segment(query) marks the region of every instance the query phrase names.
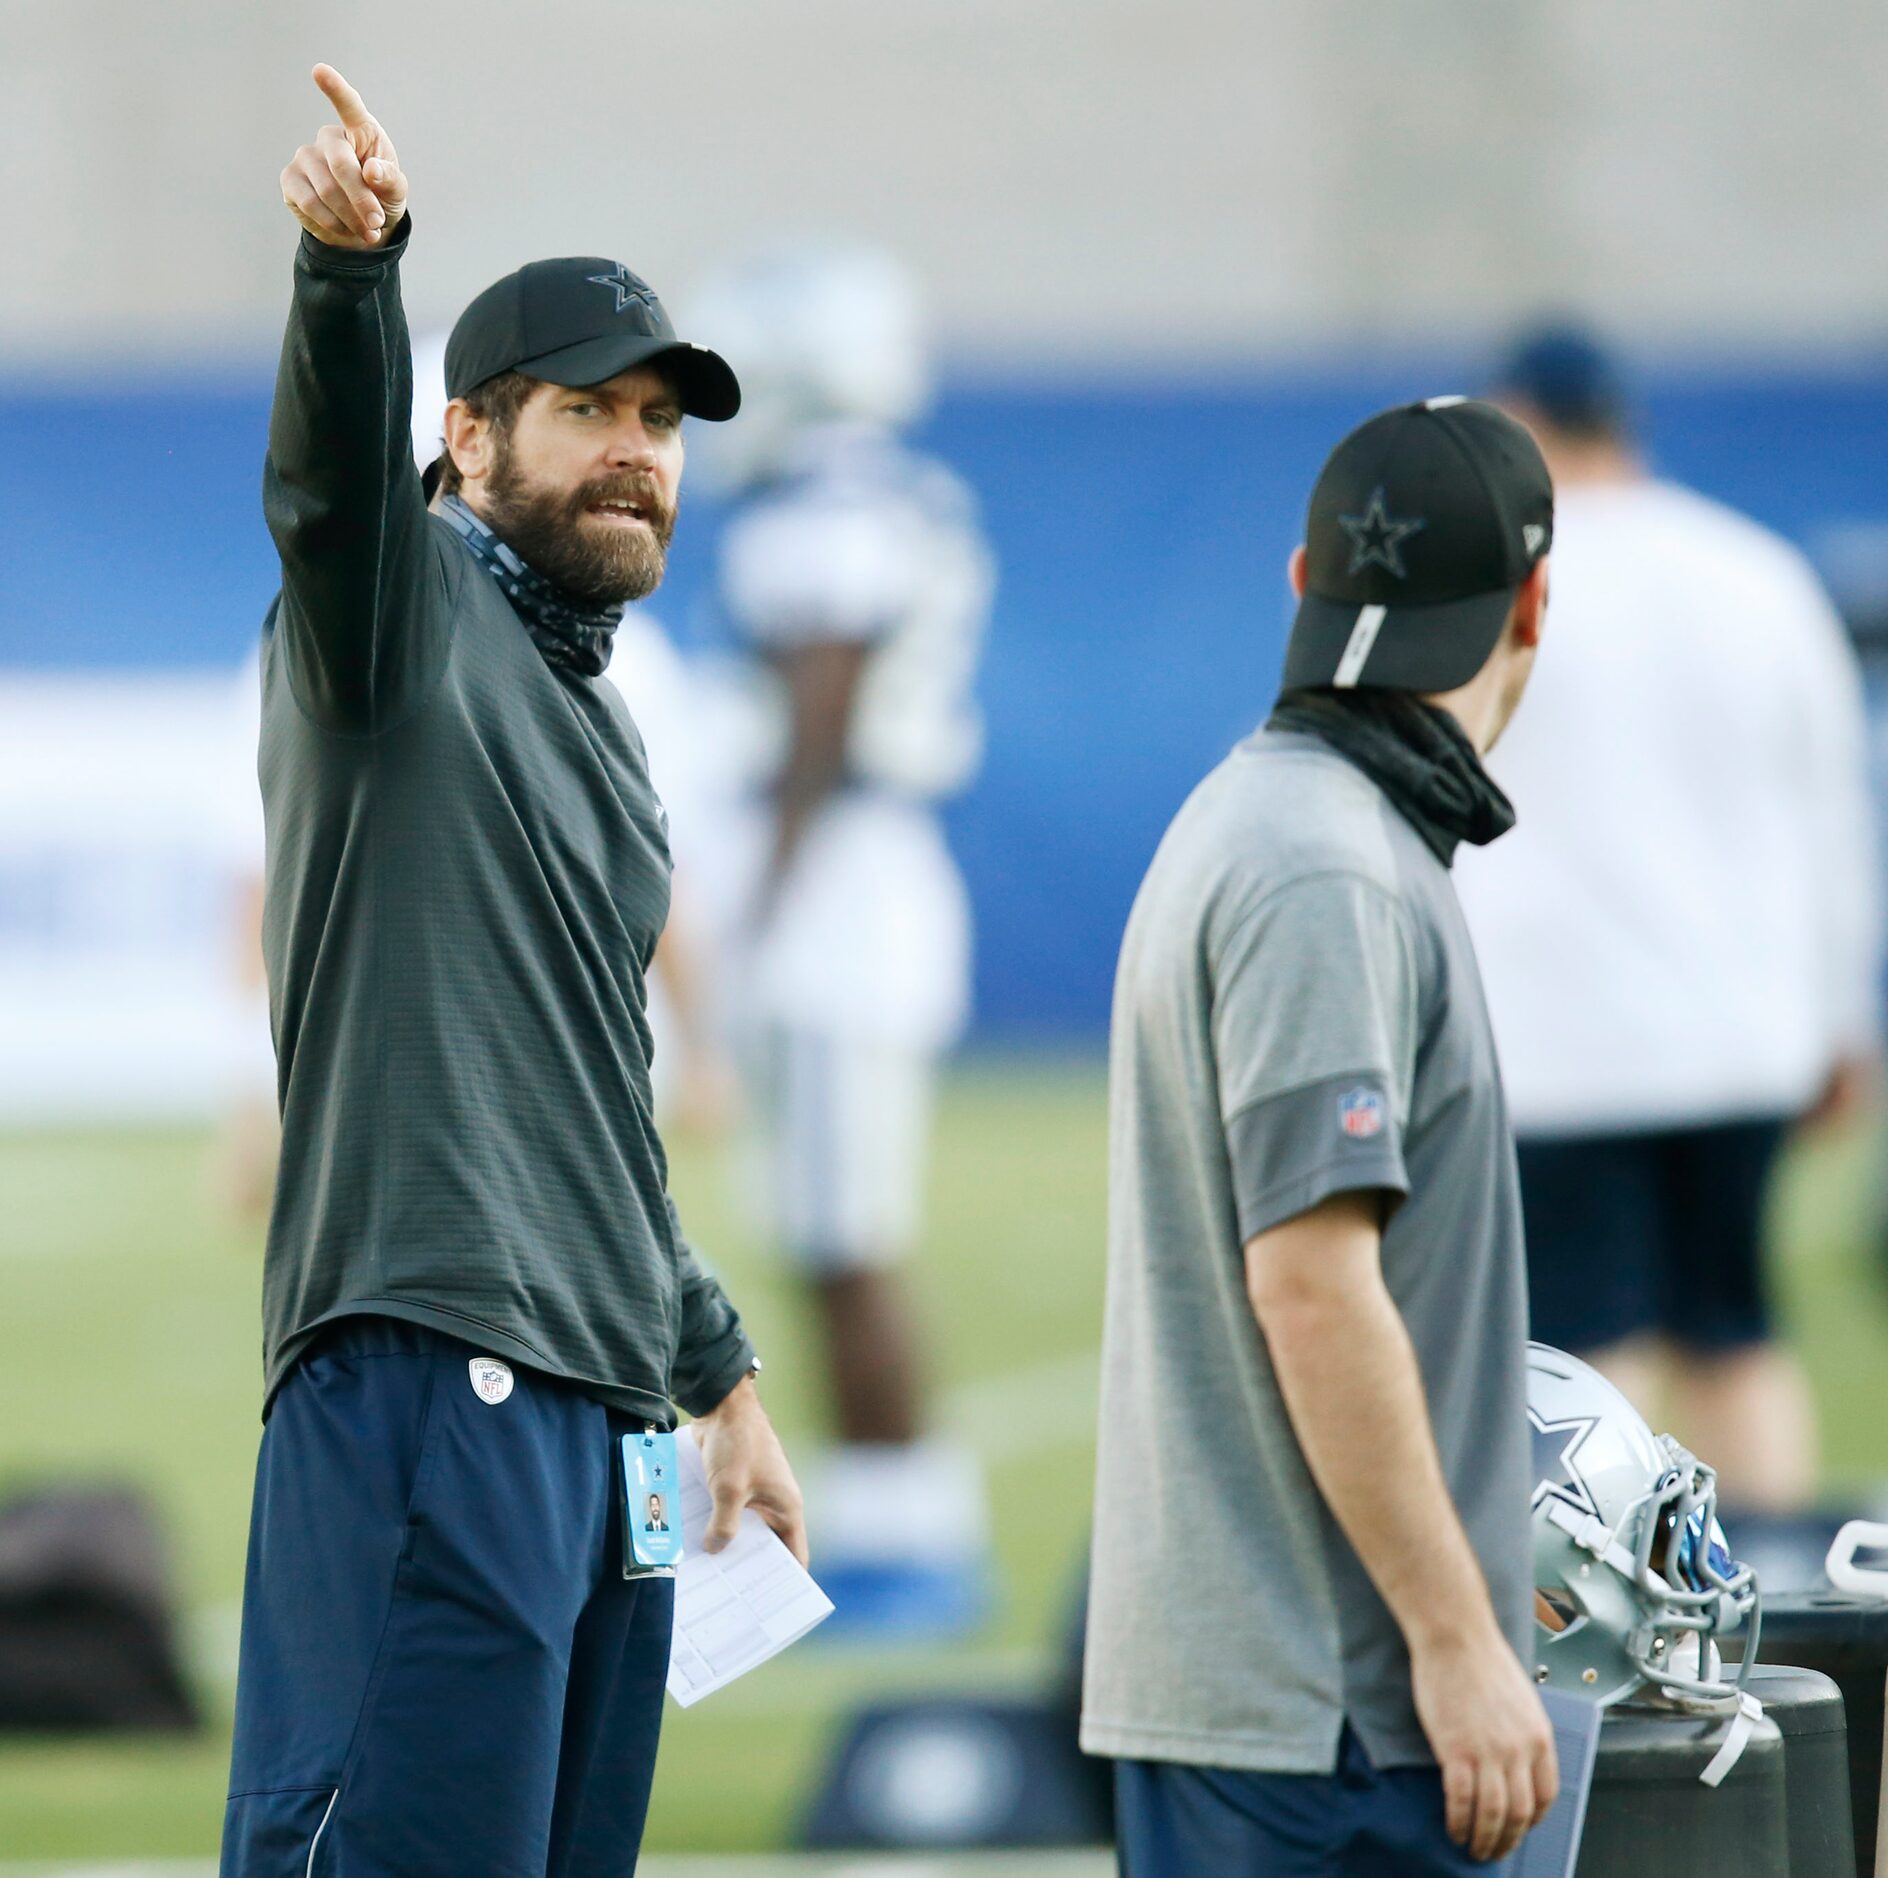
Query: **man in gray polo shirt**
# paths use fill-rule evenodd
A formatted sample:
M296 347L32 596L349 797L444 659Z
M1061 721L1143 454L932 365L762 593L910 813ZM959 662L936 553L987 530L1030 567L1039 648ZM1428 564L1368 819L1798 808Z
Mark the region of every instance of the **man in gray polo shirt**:
M1557 1787L1551 1733L1523 1663L1532 1616L1524 1367L1527 1304L1513 1145L1475 963L1448 872L1457 842L1494 839L1513 815L1479 765L1522 695L1544 620L1553 491L1533 440L1492 406L1440 398L1380 414L1342 441L1322 471L1291 572L1300 600L1278 709L1191 795L1162 842L1132 912L1118 972L1112 1035L1110 1253L1083 1747L1115 1759L1122 1868L1135 1878L1201 1873L1412 1875L1461 1872L1510 1853Z

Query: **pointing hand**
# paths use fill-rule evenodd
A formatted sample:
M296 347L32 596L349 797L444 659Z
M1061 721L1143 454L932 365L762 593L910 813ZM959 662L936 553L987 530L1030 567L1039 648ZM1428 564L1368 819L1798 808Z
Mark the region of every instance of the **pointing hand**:
M320 63L313 68L313 79L335 109L340 122L322 127L313 143L302 146L281 174L283 200L305 230L326 245L354 250L373 249L397 228L406 211L408 187L393 145L353 87L332 67Z

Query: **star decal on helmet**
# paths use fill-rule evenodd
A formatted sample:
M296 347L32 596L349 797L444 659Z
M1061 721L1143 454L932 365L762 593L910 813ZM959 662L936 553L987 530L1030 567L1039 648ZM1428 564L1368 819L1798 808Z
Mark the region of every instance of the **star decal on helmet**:
M1339 516L1339 524L1350 539L1353 549L1348 571L1353 577L1371 565L1383 566L1394 578L1403 579L1408 575L1400 553L1402 542L1426 526L1422 519L1395 520L1388 514L1384 489L1380 486L1373 490L1362 516Z
M655 300L654 292L619 262L612 273L585 277L588 282L611 288L615 295L615 311L621 313L634 304L641 304L653 311Z
M1578 1466L1576 1455L1581 1444L1598 1424L1598 1417L1574 1417L1547 1422L1530 1406L1528 1412L1531 1434L1534 1482L1530 1505L1538 1506L1544 1498L1554 1497L1580 1512L1597 1516L1598 1506Z

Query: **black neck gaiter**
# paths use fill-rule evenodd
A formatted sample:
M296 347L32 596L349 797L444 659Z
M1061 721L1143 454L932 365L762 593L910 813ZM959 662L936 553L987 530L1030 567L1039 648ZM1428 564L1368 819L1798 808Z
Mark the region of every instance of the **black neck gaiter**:
M441 516L465 539L480 562L505 593L546 662L590 677L600 675L608 664L613 635L625 610L623 605L597 605L580 602L522 560L489 526L456 495L448 495L439 503Z
M1508 799L1487 774L1465 732L1452 714L1405 691L1302 688L1281 693L1266 728L1314 736L1350 761L1376 783L1446 867L1451 865L1457 844L1487 845L1514 826L1515 813Z

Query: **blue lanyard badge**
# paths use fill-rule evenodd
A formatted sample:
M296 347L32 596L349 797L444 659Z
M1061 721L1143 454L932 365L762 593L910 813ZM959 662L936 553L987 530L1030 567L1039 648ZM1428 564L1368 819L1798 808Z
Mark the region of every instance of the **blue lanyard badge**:
M622 1479L624 1491L625 1528L624 1577L651 1575L672 1576L684 1553L675 1434L650 1430L621 1436Z

